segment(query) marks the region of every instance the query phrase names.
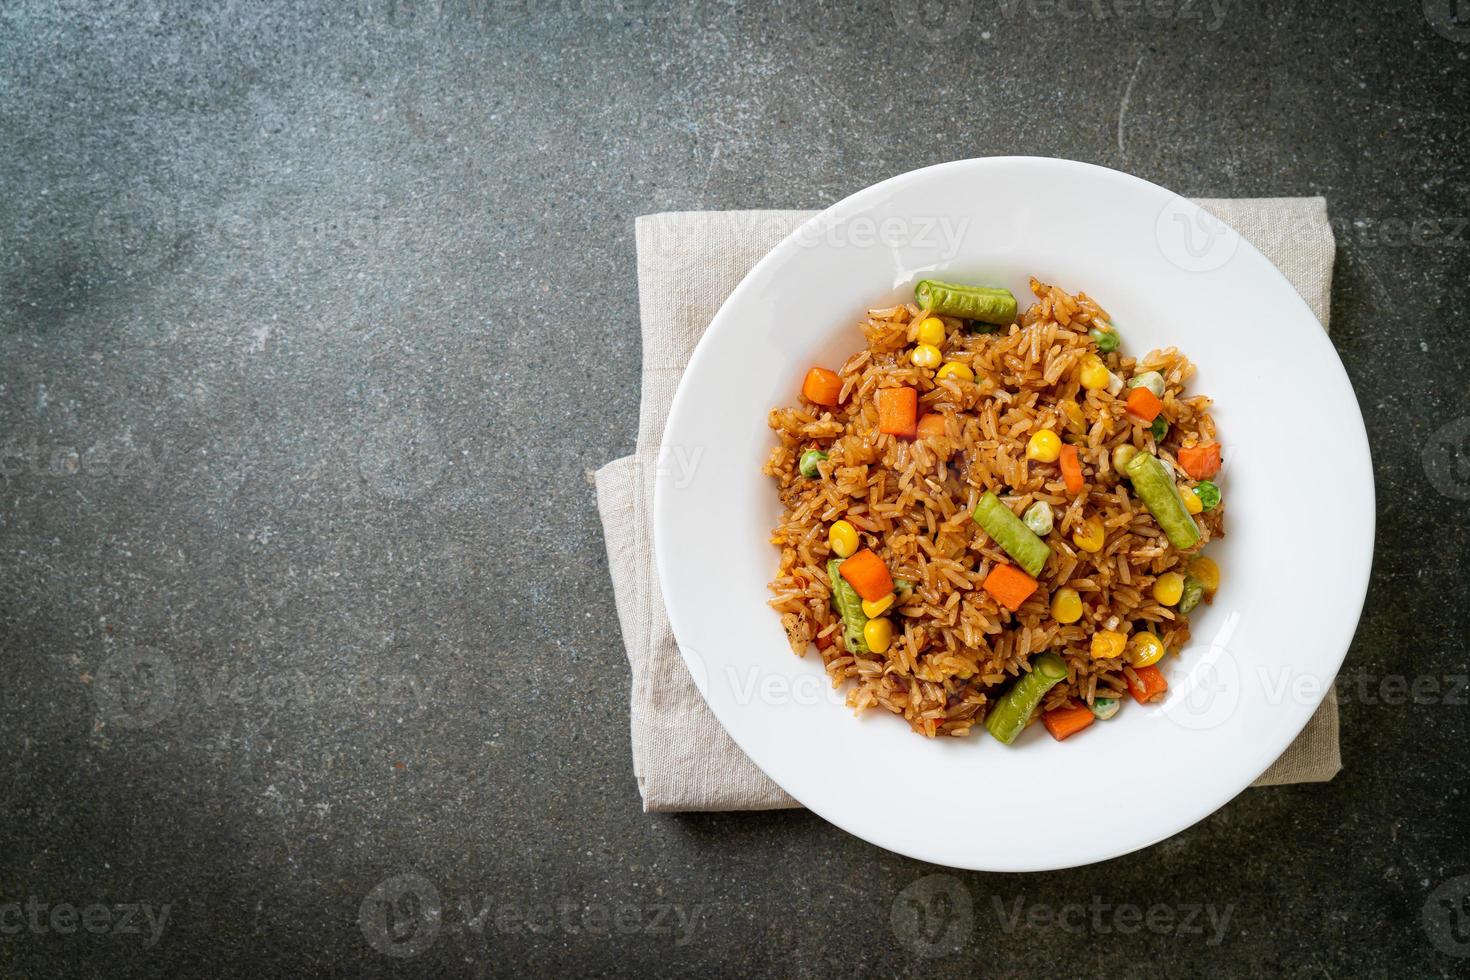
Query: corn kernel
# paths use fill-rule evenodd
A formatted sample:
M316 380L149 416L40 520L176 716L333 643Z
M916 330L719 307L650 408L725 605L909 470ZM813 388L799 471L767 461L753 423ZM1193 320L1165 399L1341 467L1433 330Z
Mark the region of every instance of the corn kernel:
M893 628L891 622L885 618L870 619L863 627L863 633L864 639L870 649L876 653L885 653L891 644L893 636Z
M1127 643L1127 638L1125 634L1113 631L1103 630L1094 633L1091 640L1091 656L1095 659L1111 659L1120 657L1124 653Z
M946 330L943 321L936 317L929 317L920 322L917 331L917 339L919 343L938 347L944 344L946 337Z
M1132 637L1128 644L1128 658L1131 665L1136 668L1152 666L1161 660L1165 652L1164 644L1155 634L1148 632L1140 632Z
M1073 540L1077 547L1084 551L1091 553L1099 552L1105 543L1106 531L1100 519L1096 517L1089 517L1080 523L1073 533Z
M1199 497L1192 488L1184 487L1179 489L1180 495L1184 503L1186 509L1191 515L1200 514L1203 510L1203 504Z
M1077 590L1069 588L1061 588L1053 595L1051 605L1051 613L1054 619L1063 624L1073 623L1080 619L1083 613L1083 604Z
M1067 399L1060 402L1060 407L1065 420L1065 425L1068 431L1078 434L1084 433L1087 428L1085 416L1081 408L1075 400Z
M1027 445L1026 454L1030 459L1046 463L1054 462L1059 458L1061 447L1061 440L1055 432L1049 429L1042 429L1032 435Z
M1164 606L1173 606L1179 603L1183 593L1184 583L1184 577L1176 572L1169 572L1159 576L1155 581L1152 590L1152 594L1155 600Z
M1125 468L1138 453L1138 449L1129 443L1123 443L1113 449L1111 455L1112 468L1119 473L1123 473Z
M1097 390L1107 388L1110 380L1110 373L1099 357L1089 353L1080 361L1079 381L1083 388L1091 390Z
M861 606L865 615L870 619L874 619L884 615L895 604L896 598L892 592L880 599L875 601L862 600Z
M859 542L859 536L855 527L850 523L844 520L840 520L833 523L830 528L828 540L831 551L840 558L848 558L858 550Z
M951 360L943 365L936 374L936 378L942 380L951 376L967 382L972 382L976 379L973 370L966 364Z
M923 368L935 368L939 366L942 360L942 355L938 347L927 344L917 344L911 353L910 360L915 366Z
M1212 594L1218 589L1220 582L1220 570L1216 562L1207 557L1198 556L1189 563L1188 573L1200 582L1206 593Z

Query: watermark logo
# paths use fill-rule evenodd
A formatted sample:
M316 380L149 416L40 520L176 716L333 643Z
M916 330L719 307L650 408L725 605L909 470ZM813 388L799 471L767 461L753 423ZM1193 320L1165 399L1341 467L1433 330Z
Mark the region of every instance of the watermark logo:
M902 890L893 903L890 912L890 925L895 936L911 951L922 958L935 957L956 953L962 949L973 932L974 920L972 897L967 887L955 877L943 874L935 874L917 880Z
M1422 924L1432 944L1441 952L1454 957L1470 957L1470 875L1461 875L1444 881L1429 894L1422 909Z
M1470 0L1422 0L1422 8L1424 16L1430 27L1440 36L1457 43L1470 43Z
M148 186L119 191L99 207L91 222L92 239L102 261L116 270L137 274L154 271L167 261L179 239L179 218L177 204L172 198Z
M1228 646L1241 619L1239 612L1231 611L1208 648L1198 659L1192 669L1164 703L1165 714L1173 723L1190 730L1214 729L1227 721L1235 714L1241 700L1242 674L1237 658Z
M165 718L175 707L178 689L177 676L173 661L161 651L146 649L134 649L116 652L99 667L93 679L92 690L100 717L108 724L125 729L138 729L150 727Z
M1161 252L1170 263L1188 272L1208 272L1221 268L1233 258L1240 245L1240 236L1223 221L1182 198L1173 198L1159 213L1155 227L1156 241Z
M897 27L907 35L934 44L958 41L969 23L972 15L973 0L890 0L890 12Z
M410 958L427 950L437 938L442 922L442 909L437 888L422 875L407 873L391 877L379 883L361 903L358 919L360 929L371 946L382 953L393 958Z
M1426 442L1421 457L1425 473L1432 486L1445 497L1460 501L1470 500L1470 415L1455 420L1437 430Z

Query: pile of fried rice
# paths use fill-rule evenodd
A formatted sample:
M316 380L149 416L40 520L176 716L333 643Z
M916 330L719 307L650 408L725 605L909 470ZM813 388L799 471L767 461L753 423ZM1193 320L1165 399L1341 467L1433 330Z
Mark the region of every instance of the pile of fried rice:
M963 321L948 318L947 358L969 365L976 379L937 378L904 356L926 311L911 304L869 311L860 328L867 344L842 365L840 402L832 409L805 403L771 411L769 421L779 440L764 469L776 482L784 512L771 540L781 549L772 602L797 655L817 649L835 686L847 685L847 703L856 710L880 707L903 717L916 733L963 736L984 719L989 701L1038 654L1049 650L1064 658L1069 676L1049 691L1041 709L1124 696L1133 669L1125 658L1093 659L1090 636L1097 630L1151 630L1174 655L1189 638L1187 618L1151 598L1150 586L1163 572L1181 571L1199 549L1176 550L1112 465L1112 449L1126 442L1173 465L1177 448L1215 439L1208 398L1183 394L1194 367L1173 347L1135 358L1099 351L1088 330L1111 320L1093 300L1032 279L1036 302L1011 325L991 334L971 331ZM913 583L893 612L893 640L884 653L849 652L830 596L828 526L842 518L858 528L863 543L886 561L894 579ZM1013 613L980 587L993 566L1009 559L971 517L980 496L992 490L1017 510L1045 500L1056 513L1051 556L1037 579L1040 587ZM1152 370L1165 378L1164 413L1171 423L1162 443L1124 411L1124 395L1079 385L1078 361L1097 354L1117 376ZM920 410L945 416L946 436L908 440L879 432L873 394L895 384L918 389ZM1047 427L1077 446L1090 477L1082 494L1070 495L1055 467L1027 460L1027 438ZM1078 590L1085 608L1080 620L1063 625L1049 614L1052 593L1063 586ZM1094 554L1075 547L1070 534L1080 522L1095 515L1106 527L1106 544ZM1223 506L1196 516L1203 544L1223 534ZM819 480L801 476L798 459L813 447L827 453ZM1084 425L1060 409L1066 399L1082 407Z

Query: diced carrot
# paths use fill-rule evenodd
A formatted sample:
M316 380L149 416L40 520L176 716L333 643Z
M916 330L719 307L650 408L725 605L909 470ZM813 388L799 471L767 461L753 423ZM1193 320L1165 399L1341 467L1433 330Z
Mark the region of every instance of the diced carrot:
M1144 704L1161 696L1169 688L1162 672L1155 666L1132 669L1137 681L1129 681L1128 685L1130 693L1138 703Z
M831 370L819 367L811 367L806 375L802 387L802 393L808 400L820 405L831 407L838 405L842 384L840 376Z
M1211 479L1218 474L1221 467L1221 446L1213 442L1206 445L1187 447L1182 448L1177 452L1176 457L1181 467L1192 479L1199 480Z
M879 389L876 394L876 402L879 419L879 430L884 433L913 439L917 430L917 389L906 387Z
M1145 387L1139 386L1131 389L1126 400L1126 408L1129 413L1145 422L1152 423L1162 410L1163 404L1161 400Z
M938 437L946 435L947 430L944 416L937 413L927 413L918 420L917 427L917 436L921 438L930 437Z
M996 564L981 586L994 597L996 601L1013 612L1017 611L1038 586L1037 580L1018 568L1008 564Z
M1090 726L1096 720L1092 710L1080 702L1072 701L1065 706L1046 712L1042 715L1042 722L1054 738L1060 742Z
M884 561L871 550L865 548L842 561L839 570L843 578L847 580L863 599L872 602L882 599L894 591L893 581Z
M1081 493L1085 485L1080 462L1079 451L1074 445L1065 444L1061 447L1059 461L1060 468L1068 492L1074 494Z

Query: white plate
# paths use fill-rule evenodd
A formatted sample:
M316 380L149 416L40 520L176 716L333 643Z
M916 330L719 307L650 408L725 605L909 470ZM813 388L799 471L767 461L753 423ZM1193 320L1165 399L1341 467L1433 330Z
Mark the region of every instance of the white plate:
M655 489L655 544L662 591L684 658L715 715L748 756L794 798L832 823L881 847L938 864L993 871L1036 871L1098 861L1145 847L1195 823L1235 796L1274 761L1308 721L1334 678L1356 628L1371 565L1374 519L1371 463L1361 415L1344 369L1318 322L1282 274L1249 244L1181 197L1135 177L1082 163L1038 158L991 158L940 165L895 177L839 202L783 242L754 268L721 308L691 359L672 405ZM855 718L827 683L818 654L795 658L766 599L779 554L767 539L780 514L773 483L759 471L775 441L766 421L771 407L794 403L808 365L837 366L864 343L856 325L866 309L908 299L922 276L1009 287L1026 308L1031 274L1072 291L1087 291L1112 313L1130 354L1176 345L1199 366L1189 390L1212 396L1227 466L1220 480L1229 506L1228 535L1208 548L1224 570L1217 600L1193 616L1194 642L1165 666L1171 690L1159 706L1125 702L1117 718L1060 744L1035 725L1008 748L977 729L970 738L926 740L895 716L876 710Z

